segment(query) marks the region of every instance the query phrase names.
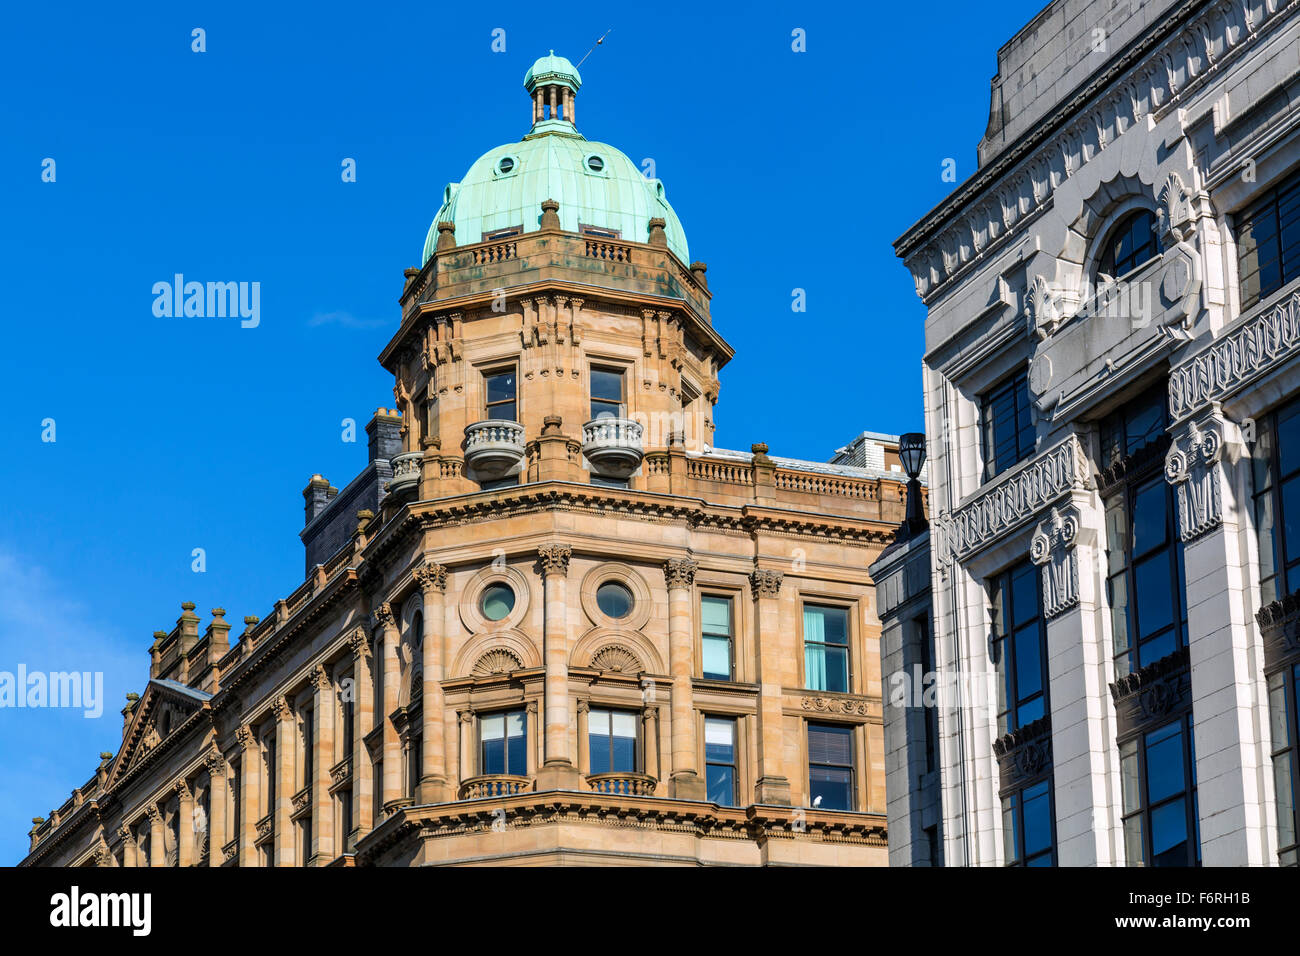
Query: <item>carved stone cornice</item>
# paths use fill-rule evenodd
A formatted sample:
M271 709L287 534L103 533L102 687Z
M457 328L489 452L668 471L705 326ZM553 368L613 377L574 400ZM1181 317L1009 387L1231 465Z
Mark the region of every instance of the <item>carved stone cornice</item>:
M1074 490L1086 487L1090 476L1090 468L1079 437L1072 433L1056 445L1033 458L1022 468L952 512L941 514L937 520L941 548L958 561L962 561L987 545L1031 520L1045 508Z
M555 575L565 576L567 574L572 553L571 547L567 545L548 545L538 549L540 570L544 576Z
M1110 687L1116 710L1118 737L1128 737L1164 720L1171 715L1190 708L1192 703L1189 657L1188 649L1184 647L1115 681Z
M1264 662L1265 673L1269 673L1300 662L1300 593L1292 593L1261 608L1256 615L1263 640Z
M1221 464L1224 442L1220 427L1213 424L1202 425L1191 420L1183 434L1174 439L1165 460L1165 474L1168 481L1175 486L1178 509L1178 524L1180 537L1185 542L1191 541L1218 526L1222 520Z
M415 569L412 573L414 578L421 590L426 595L434 591L444 592L446 588L447 568L439 564L425 564Z
M1138 449L1131 455L1118 458L1097 473L1096 483L1099 495L1105 497L1117 491L1128 479L1142 477L1144 472L1163 461L1167 454L1170 444L1169 435L1160 435L1159 437Z
M667 588L671 590L678 589L688 589L693 586L694 578L699 566L698 562L690 558L671 558L664 563L664 571Z
M1146 123L1147 113L1159 118L1186 100L1212 77L1222 76L1226 63L1286 19L1293 3L1259 4L1246 8L1229 3L1202 4L1189 0L1166 14L1074 97L1062 98L1057 108L1005 146L941 204L893 244L912 274L918 296L927 301L1022 232L1025 225L1051 205L1057 186L1120 139L1123 131Z
M761 598L775 598L779 595L783 580L783 573L770 569L756 568L749 576L753 599L757 601Z
M1214 401L1222 401L1240 389L1300 354L1300 289L1281 302L1268 308L1171 369L1168 384L1170 416L1177 420Z
M1053 507L1047 520L1039 524L1031 541L1031 561L1041 567L1043 610L1046 618L1050 619L1077 605L1079 601L1079 585L1078 562L1076 545L1080 526L1078 515L1074 509L1061 509Z
M1051 730L1050 716L1045 716L998 738L993 743L993 750L1000 769L1000 789L1005 790L1022 785L1047 770L1052 764Z

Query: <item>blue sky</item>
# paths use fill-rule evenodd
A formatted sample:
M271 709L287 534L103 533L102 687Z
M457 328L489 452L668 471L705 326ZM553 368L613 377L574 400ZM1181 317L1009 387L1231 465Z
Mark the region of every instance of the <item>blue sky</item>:
M31 816L44 815L93 774L97 752L118 749L124 693L143 690L152 631L174 627L182 601L226 608L237 633L244 614L264 614L302 580L302 487L318 471L341 487L365 462L365 444L341 441L343 418L364 424L377 406L392 404L392 382L374 358L396 327L403 268L416 265L445 182L457 180L480 153L525 134L531 110L521 84L527 66L550 48L577 61L607 28L610 37L583 65L579 130L654 165L686 230L693 258L708 261L715 326L736 349L716 412L718 446L742 449L766 440L773 454L823 460L863 429L897 432L919 428L923 308L889 243L954 187L940 178L944 158L956 158L958 180L972 174L998 48L1039 10L1040 0L981 5L936 0L923 8L763 2L725 13L697 4L266 4L10 5L0 30L0 272L6 341L0 355L0 671L103 671L106 703L98 720L70 710L0 710L0 864L22 858ZM177 273L196 279L261 282L261 325L243 330L235 320L154 317L152 285ZM806 289L807 313L791 313L792 289ZM793 29L806 30L807 53L791 52ZM341 182L341 162L356 159L357 182ZM193 28L206 30L206 53L191 52ZM190 569L196 547L206 549L206 572ZM42 182L43 159L55 160L55 182ZM495 28L505 30L505 53L492 52ZM55 442L42 441L43 420L55 420Z

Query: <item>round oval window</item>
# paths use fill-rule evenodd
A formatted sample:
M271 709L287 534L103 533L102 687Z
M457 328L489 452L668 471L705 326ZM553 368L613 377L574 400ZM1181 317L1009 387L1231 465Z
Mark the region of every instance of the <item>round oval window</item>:
M610 581L599 586L596 597L598 606L601 612L612 619L620 619L625 617L631 612L633 604L633 596L630 590L621 583Z
M587 163L588 167L594 172L598 172L602 171L604 167L604 163L601 157L593 155L588 158Z
M498 169L501 173L505 174L511 172L516 162L512 158L507 156L499 160Z
M515 602L515 596L512 589L506 584L498 582L488 585L482 593L480 601L481 612L485 618L491 621L499 621L503 619L513 610Z

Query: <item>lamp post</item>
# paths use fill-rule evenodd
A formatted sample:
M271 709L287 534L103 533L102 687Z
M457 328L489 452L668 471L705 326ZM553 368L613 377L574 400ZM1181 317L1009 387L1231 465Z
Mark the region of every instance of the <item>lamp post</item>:
M899 538L906 538L918 533L929 526L922 509L919 475L926 457L925 438L924 433L907 433L900 436L899 453L903 468L908 476L906 514L904 521L899 531Z

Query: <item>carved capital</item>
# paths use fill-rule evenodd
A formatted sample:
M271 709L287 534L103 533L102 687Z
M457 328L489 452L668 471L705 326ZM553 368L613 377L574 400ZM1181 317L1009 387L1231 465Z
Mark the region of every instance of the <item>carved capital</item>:
M370 646L367 634L363 628L359 627L352 632L348 639L349 646L355 657L359 659L364 655L368 655Z
M326 692L332 687L332 681L328 672L323 665L317 665L312 671L310 675L309 680L313 688L322 692Z
M437 564L426 564L414 570L413 576L421 590L426 596L432 592L443 592L446 588L447 570L444 566Z
M669 590L692 587L695 575L698 568L698 562L689 558L672 558L665 561L664 570L666 583Z
M225 776L227 772L227 765L224 757L219 751L212 751L206 756L205 761L210 777L215 778L220 778Z
M1185 432L1172 440L1165 462L1165 474L1168 481L1175 486L1180 536L1184 542L1192 540L1219 525L1222 519L1221 465L1224 443L1221 431L1213 425L1202 426L1192 420Z
M539 562L541 571L544 576L555 574L563 576L567 574L572 551L568 545L549 545L539 548Z
M238 749L241 753L253 744L254 736L250 725L242 725L236 730L235 735Z
M277 721L286 721L292 716L293 712L292 704L286 696L282 695L274 699L271 706L271 710Z
M125 846L134 845L135 840L135 836L131 827L124 824L117 828L117 834Z
M175 792L182 801L193 799L193 792L186 780L178 780L174 786Z
M1071 510L1064 510L1053 507L1047 520L1039 524L1031 541L1031 560L1042 568L1042 592L1044 613L1049 620L1079 603L1078 563L1076 546L1079 533L1078 516Z
M372 613L375 626L387 629L395 627L395 615L391 606L388 602L383 602L376 607Z
M159 825L163 822L161 812L156 805L151 804L144 807L144 812L151 825Z
M757 600L761 598L774 598L778 596L783 582L783 573L769 569L756 569L749 575L753 599Z

